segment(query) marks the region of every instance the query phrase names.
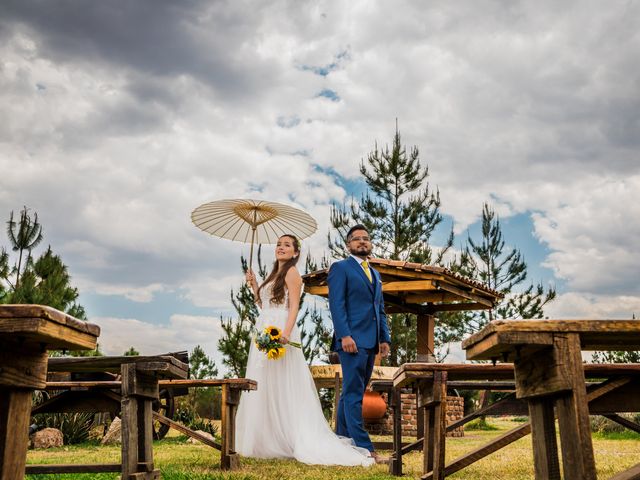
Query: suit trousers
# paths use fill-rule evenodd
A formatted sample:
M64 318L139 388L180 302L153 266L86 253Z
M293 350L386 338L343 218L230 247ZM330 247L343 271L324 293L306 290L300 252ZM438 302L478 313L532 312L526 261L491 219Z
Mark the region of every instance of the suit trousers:
M339 401L337 417L337 435L351 438L357 446L373 452L373 445L368 434L364 428L362 413L362 403L365 390L372 374L376 353L376 349L359 348L357 353L338 352L342 369L342 393Z

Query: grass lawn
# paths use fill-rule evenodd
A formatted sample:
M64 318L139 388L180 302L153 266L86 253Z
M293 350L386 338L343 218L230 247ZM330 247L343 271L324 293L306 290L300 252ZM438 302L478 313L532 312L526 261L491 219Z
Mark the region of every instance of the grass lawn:
M242 469L228 473L219 471L219 451L203 445L186 443L185 438L173 436L154 444L154 458L163 478L169 480L240 479L272 479L277 480L312 479L393 479L386 465L377 465L370 468L356 467L322 467L306 465L293 461L242 458ZM533 479L531 439L527 436L448 478L476 480L517 479ZM640 434L626 433L614 435L593 435L598 478L607 478L640 462ZM27 463L118 463L120 458L120 446L83 445L29 452ZM493 431L467 431L464 438L447 438L447 462L468 452L519 424L509 420L491 420L500 429ZM45 480L116 479L120 474L76 474L72 475L36 475L25 477L34 480ZM405 475L415 478L420 476L422 459L418 451L403 457Z

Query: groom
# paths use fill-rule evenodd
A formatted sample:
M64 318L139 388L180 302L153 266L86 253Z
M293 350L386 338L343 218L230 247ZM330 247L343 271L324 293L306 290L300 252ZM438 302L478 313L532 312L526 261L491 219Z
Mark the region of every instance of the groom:
M381 279L378 272L368 265L367 258L373 249L368 231L363 225L354 225L347 234L347 246L351 255L347 258L332 264L328 275L329 301L334 330L332 350L338 352L342 368L343 388L339 403L337 417L337 434L343 436L352 438L357 446L367 449L378 463L383 461L374 451L372 443L363 425L362 412L362 403L364 392L372 373L375 356L379 351L383 357L389 354L390 338L384 307Z

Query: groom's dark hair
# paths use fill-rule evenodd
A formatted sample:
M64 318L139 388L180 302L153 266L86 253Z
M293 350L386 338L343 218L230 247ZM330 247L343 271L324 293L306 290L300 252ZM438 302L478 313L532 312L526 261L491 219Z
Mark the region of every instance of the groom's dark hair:
M361 224L357 224L350 228L350 229L347 234L346 240L349 242L353 232L357 230L363 230L367 232L369 235L369 232L367 228L363 225Z

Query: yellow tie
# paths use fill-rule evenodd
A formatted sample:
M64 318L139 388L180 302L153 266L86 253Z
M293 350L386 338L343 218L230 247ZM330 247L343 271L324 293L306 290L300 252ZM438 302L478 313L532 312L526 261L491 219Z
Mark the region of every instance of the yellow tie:
M367 261L363 261L361 264L362 268L363 268L366 275L369 280L370 283L372 283L372 278L371 273L369 269L369 266Z

